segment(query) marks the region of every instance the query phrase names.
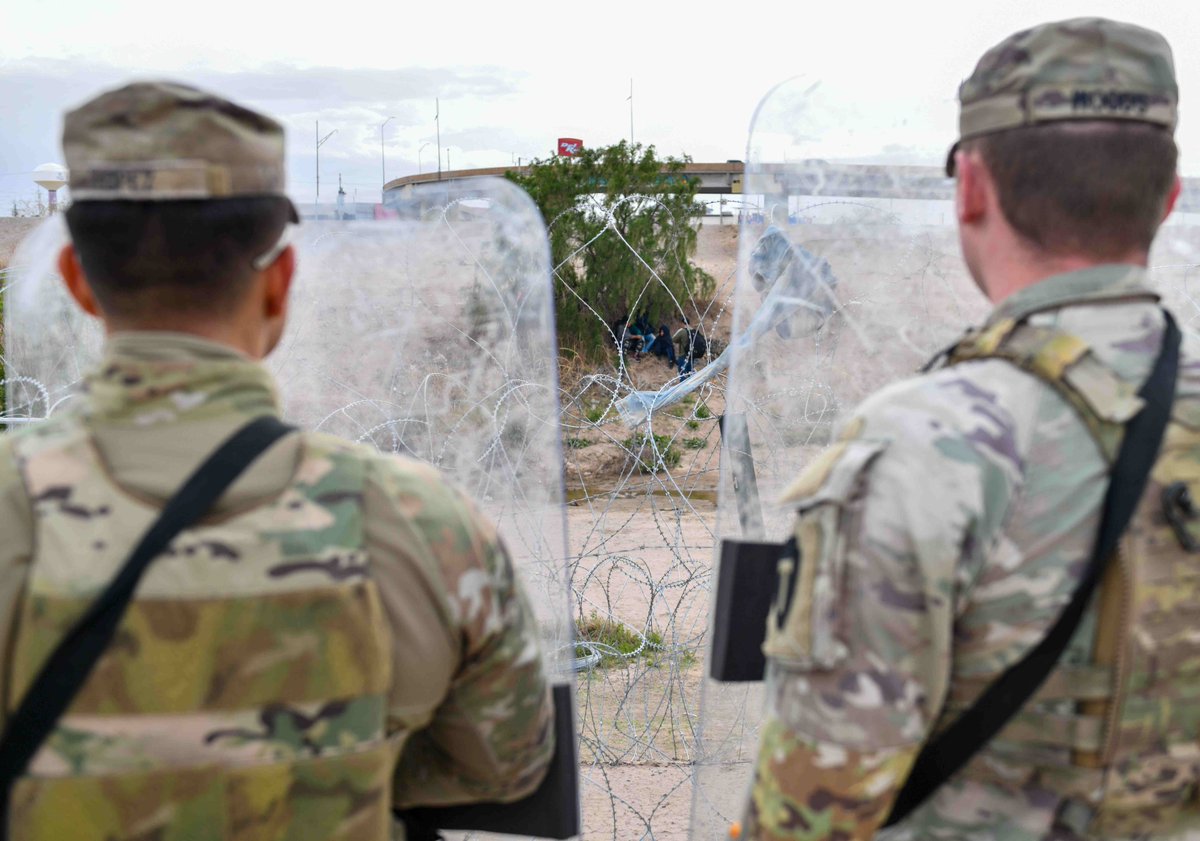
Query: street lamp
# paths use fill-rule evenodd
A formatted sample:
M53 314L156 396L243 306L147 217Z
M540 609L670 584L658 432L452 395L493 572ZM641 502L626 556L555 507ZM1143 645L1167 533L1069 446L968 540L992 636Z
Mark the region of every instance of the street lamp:
M315 121L315 128L316 148L316 195L315 208L318 218L320 214L319 207L319 186L320 182L319 173L319 148L337 132L336 128L322 138L319 133L319 121Z
M421 153L426 146L431 145L432 142L426 142L418 149L418 174L421 174L422 170L421 159Z
M435 97L435 122L437 134L438 168L438 180L441 181L442 172L441 161L440 132L440 99Z
M390 116L380 124L381 156L381 201L384 198L383 191L386 185L386 169L384 139L384 129L388 122L396 118L394 116Z

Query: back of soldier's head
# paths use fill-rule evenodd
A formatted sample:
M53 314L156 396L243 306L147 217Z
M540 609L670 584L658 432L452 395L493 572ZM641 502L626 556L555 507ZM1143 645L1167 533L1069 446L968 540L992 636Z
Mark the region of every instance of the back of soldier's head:
M1004 216L1017 233L1035 248L1051 254L1082 254L1103 259L1148 249L1161 222L1175 178L1177 151L1173 136L1177 118L1178 92L1170 47L1161 34L1134 25L1088 17L1046 24L1016 33L988 51L960 88L960 138L948 155L947 174L954 175L954 155L957 150L978 150L994 181Z
M236 305L256 271L256 258L271 251L290 222L298 221L294 207L284 193L284 147L282 127L273 120L213 94L177 83L134 83L98 96L65 116L63 142L73 203L65 217L85 274L104 312L126 319L153 320L157 313L218 317Z

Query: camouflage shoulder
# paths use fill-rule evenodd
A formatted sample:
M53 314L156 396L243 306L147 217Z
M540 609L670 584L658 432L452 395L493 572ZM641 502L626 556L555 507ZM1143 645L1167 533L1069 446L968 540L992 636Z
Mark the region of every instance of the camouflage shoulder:
M341 459L361 464L365 481L374 485L387 498L395 504L395 510L422 521L437 518L443 527L470 527L481 539L496 540L496 529L478 510L474 503L441 471L425 462L403 455L381 452L370 445L349 440L325 433L304 431L305 449L310 456Z
M866 516L860 523L861 537L890 545L900 539L895 532L901 523L906 536L894 549L897 557L909 555L914 546L974 546L972 559L938 552L916 552L928 578L967 573L959 563L977 564L998 533L1026 477L1028 426L1035 419L1041 389L1057 400L1046 385L1000 360L988 360L961 364L896 383L869 397L842 428L837 442L811 462L784 494L784 503L803 511L828 503L843 507L852 503L865 506Z
M497 529L470 498L443 472L427 463L400 454L380 453L372 448L348 444L365 459L365 482L385 500L397 528L409 533L430 551L425 556L437 561L444 574L448 569L461 570L483 567L494 572L502 554Z
M8 433L0 434L0 493L5 493L10 487L23 485L19 464L19 451L18 442L28 435L22 436L18 431Z
M342 457L358 461L365 465L386 457L372 446L323 432L307 430L302 430L301 434L306 452L316 456L333 456Z
M12 452L14 459L21 459L45 450L70 446L85 440L89 434L77 413L65 412L54 415L39 423L24 425L0 435L0 446L4 447L3 453Z
M866 399L840 429L835 443L819 456L784 494L784 501L799 503L820 493L834 476L833 468L846 460L863 469L886 449L891 460L899 459L914 468L913 479L930 474L931 466L943 459L993 464L1016 480L1024 467L1016 430L1023 419L1011 407L1036 405L1037 391L1048 387L999 359L965 363L894 383Z
M39 453L63 447L75 446L84 443L88 433L74 416L63 414L38 424L32 424L0 434L0 524L9 544L6 549L13 552L18 545L23 552L32 551L33 509L34 501L30 496L24 465Z
M1019 424L1032 415L1040 395L1053 393L1051 389L1035 377L1002 360L994 359L965 362L901 381L883 389L864 401L844 430L868 437L878 437L934 446L949 436L956 436L985 456L1016 467L1020 460L1014 435Z

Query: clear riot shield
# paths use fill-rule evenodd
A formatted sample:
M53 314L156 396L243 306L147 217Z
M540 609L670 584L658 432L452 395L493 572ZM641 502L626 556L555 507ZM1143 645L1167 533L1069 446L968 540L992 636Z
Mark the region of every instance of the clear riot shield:
M839 425L863 398L889 383L909 375L969 325L985 316L989 305L973 284L961 259L954 226L953 185L940 168L951 136L942 130L923 134L912 105L875 92L846 91L833 80L802 78L778 86L759 104L751 129L741 198L751 206L742 212L730 368L724 417L718 526L722 548L717 554L692 813L692 839L726 838L742 814L757 752L763 697L761 644L767 610L777 583L778 544L789 537L794 512L776 503L784 489L831 439Z
M3 288L5 316L3 337L4 403L0 425L9 430L37 422L65 408L77 394L75 386L99 357L103 338L100 323L85 316L70 298L57 272L57 258L68 237L62 216L49 218L28 234L16 251Z
M496 523L522 577L544 635L544 649L557 690L559 742L570 750L560 754L534 809L431 810L419 817L422 825L439 829L469 829L564 837L578 833L577 772L573 710L573 625L569 613L555 330L546 228L526 193L505 180L486 179L452 193L439 184L393 196L384 210L389 218L357 221L306 221L294 232L298 266L284 340L268 359L289 421L430 462L466 491ZM64 226L52 219L23 248L7 298L6 353L8 417L40 418L69 406L75 383L99 356L100 330L66 299L53 262L65 238ZM570 815L549 814L570 800Z

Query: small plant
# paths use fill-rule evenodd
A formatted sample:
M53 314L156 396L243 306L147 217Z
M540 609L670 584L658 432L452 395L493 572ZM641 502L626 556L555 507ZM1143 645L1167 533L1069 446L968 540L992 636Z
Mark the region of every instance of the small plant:
M652 437L640 432L623 440L621 445L637 459L639 472L654 473L663 467L670 468L680 465L681 453L673 447L670 436L654 434Z
M680 402L686 405L692 405L695 401L695 393L690 393L681 398Z
M635 659L645 658L653 665L658 665L664 650L662 636L654 631L648 631L643 634L616 620L602 617L593 611L587 618L576 621L576 657L583 658L600 655L600 660L594 667L605 668L624 665Z
M587 439L575 437L568 437L565 441L565 446L569 449L582 449L592 445L594 442Z
M585 415L588 421L592 423L599 423L605 417L606 413L607 407L594 406L587 409Z
M686 423L686 427L690 430L695 430L699 429L700 425L699 421L695 420L688 420Z
M702 403L697 406L695 413L697 418L702 419L707 419L711 417L711 413L706 404Z
M706 443L705 438L695 437L683 438L683 445L686 449L693 450L703 449Z

